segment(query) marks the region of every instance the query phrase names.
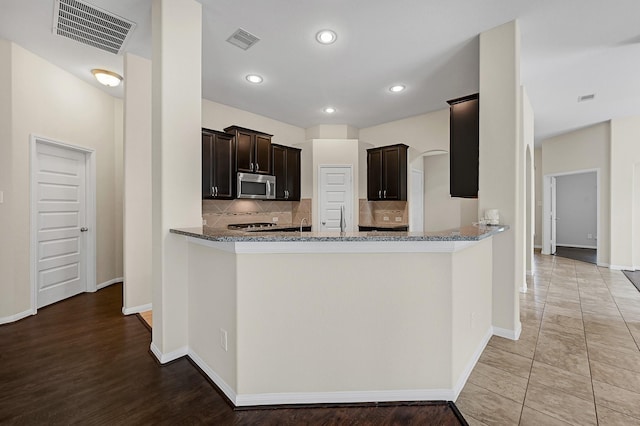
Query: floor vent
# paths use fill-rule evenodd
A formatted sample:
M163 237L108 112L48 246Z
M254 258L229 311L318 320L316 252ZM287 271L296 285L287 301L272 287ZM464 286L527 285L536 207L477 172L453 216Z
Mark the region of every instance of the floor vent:
M122 52L123 47L135 28L136 24L102 9L77 0L55 0L53 33L58 35L69 38L82 43L117 55Z
M244 50L246 50L258 42L260 39L256 36L240 28L234 32L226 41Z

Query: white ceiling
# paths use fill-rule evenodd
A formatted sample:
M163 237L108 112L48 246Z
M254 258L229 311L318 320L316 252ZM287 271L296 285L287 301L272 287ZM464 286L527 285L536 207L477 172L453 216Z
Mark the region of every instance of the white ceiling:
M362 128L447 107L446 100L478 92L478 34L513 19L519 19L521 34L521 77L534 107L536 140L617 117L640 114L640 0L403 0L399 1L381 0L200 0L203 6L203 97L305 128L320 124L346 124ZM0 5L0 38L10 40L97 86L90 73L91 68L104 68L123 73L123 56L110 54L52 34L54 0L1 0ZM86 0L91 4L135 22L137 26L124 50L147 58L151 58L151 0ZM224 41L240 27L262 39L254 46L244 51ZM337 42L328 47L315 42L315 32L328 27L339 33ZM258 73L265 78L261 85L249 85L244 78L247 73ZM406 84L407 91L397 94L389 93L388 88L395 83ZM596 93L594 101L577 103L578 96ZM321 111L329 104L338 111L330 117ZM122 89L103 89L121 97Z

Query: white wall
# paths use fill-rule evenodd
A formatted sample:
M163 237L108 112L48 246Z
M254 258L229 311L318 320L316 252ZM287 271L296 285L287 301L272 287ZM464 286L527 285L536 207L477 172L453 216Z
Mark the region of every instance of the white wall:
M252 129L273 135L272 142L283 145L292 146L302 143L306 140L305 135L305 129L259 115L235 108L222 104L203 99L202 102L202 127L221 131L225 128L234 125Z
M610 213L610 124L607 122L598 124L544 140L542 144L542 176L564 174L599 169L599 180L598 184L600 195L599 218L598 253L598 265L608 265L610 257Z
M5 201L0 207L4 219L0 223L0 233L4 246L10 246L10 256L0 256L0 270L4 272L0 284L0 318L10 317L30 309L29 252L29 136L33 134L95 150L97 173L96 201L97 205L97 285L122 277L121 267L117 259L121 243L121 236L118 232L119 199L120 195L116 189L118 163L119 159L116 148L116 134L122 131L114 117L118 108L113 97L34 55L16 44L3 42L0 45L0 74L6 74L9 67L11 74L9 79L2 79L0 90L6 94L6 81L11 85L11 94L0 98L3 112L10 108L10 125L1 127L5 133L0 148L0 158L11 161L10 187L4 187L3 181L7 182L6 172L0 172L0 190L5 190ZM11 128L11 136L6 140L6 131ZM2 120L7 121L7 116L3 115Z
M543 184L542 173L543 169L542 164L542 148L536 148L534 151L534 168L535 174L534 178L535 186L535 204L534 215L535 217L534 246L538 248L542 248L542 210L543 190L542 182Z
M586 248L596 248L597 228L597 176L595 172L574 174L556 177L556 212L557 218L556 245L562 246ZM588 237L589 233L592 237Z
M524 187L524 143L522 139L521 121L522 107L520 76L520 34L517 21L512 21L480 34L480 124L478 216L484 216L485 209L498 209L501 223L509 225L510 230L494 238L493 277L493 325L513 337L518 337L520 327L518 290L525 285L524 244L525 232Z
M13 229L11 225L13 218L13 195L11 191L13 168L12 158L13 154L12 125L12 43L0 39L0 189L3 193L3 202L0 206L0 241L4 242L0 246L0 290L0 319L12 316L29 308L28 299L22 301L17 307L14 292L14 288L16 284L13 274L14 250L10 242L14 237ZM29 165L25 162L24 167Z
M611 254L610 263L614 268L634 269L640 269L640 188L638 174L640 170L640 116L623 118L611 120L611 180L610 184L611 192L610 222L611 242Z
M125 90L124 127L125 133L124 164L124 278L123 311L128 314L147 310L151 308L152 292L152 270L151 259L152 241L151 222L152 218L151 171L151 61L131 54L126 54L124 64L126 85Z

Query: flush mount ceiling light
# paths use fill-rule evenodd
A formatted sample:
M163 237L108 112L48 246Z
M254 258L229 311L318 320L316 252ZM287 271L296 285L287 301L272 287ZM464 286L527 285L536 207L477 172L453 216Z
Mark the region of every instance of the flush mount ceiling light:
M319 31L316 35L316 39L319 43L327 45L327 44L331 44L335 42L337 38L337 34L334 31L326 29Z
M336 109L333 107L325 107L323 110L324 112L328 114L332 114L336 112Z
M122 81L123 77L118 74L114 72L102 69L92 69L91 71L94 76L98 82L106 86L111 87L115 87L119 85Z
M394 85L389 88L389 91L395 93L401 92L405 90L406 86L401 84L397 84L399 85Z
M263 78L259 75L255 74L250 74L246 76L246 80L254 84L259 84L263 82Z

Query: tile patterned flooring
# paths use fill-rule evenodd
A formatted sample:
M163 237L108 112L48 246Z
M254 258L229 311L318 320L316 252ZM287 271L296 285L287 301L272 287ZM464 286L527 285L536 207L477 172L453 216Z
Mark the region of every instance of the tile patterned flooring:
M640 293L621 272L569 259L535 254L534 276L528 278L528 293L520 294L521 336L518 342L493 336L482 354L456 404L471 425L640 425Z

